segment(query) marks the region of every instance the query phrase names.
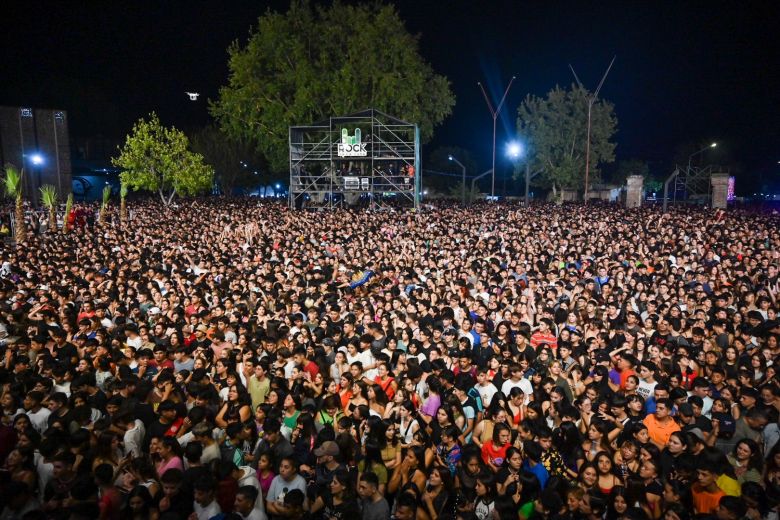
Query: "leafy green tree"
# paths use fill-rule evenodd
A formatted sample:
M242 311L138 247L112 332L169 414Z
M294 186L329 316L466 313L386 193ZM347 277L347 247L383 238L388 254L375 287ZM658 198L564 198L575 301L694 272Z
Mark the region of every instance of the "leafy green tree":
M157 192L165 206L170 205L175 195L193 195L209 190L213 181L213 169L204 163L202 156L189 150L189 141L184 133L172 127L164 127L156 114L152 113L148 120L140 119L134 126L132 133L128 135L124 146L120 151L120 155L112 159L112 163L123 170L120 176L121 182L136 191L140 189Z
M230 138L217 127L210 125L199 130L191 135L191 141L193 150L203 155L205 162L213 167L215 172L215 179L223 194L230 195L235 188L246 188L270 181L268 170L262 158L258 156L255 145L250 144L246 138Z
M235 41L229 49L229 84L221 89L218 100L210 104L210 111L227 135L248 139L265 155L274 171L283 171L288 165L288 127L372 107L420 125L423 142L432 136L434 127L450 114L455 102L448 79L436 74L418 53L418 37L408 32L394 7L377 3L350 5L338 0L327 6L312 7L308 0L294 0L287 13L265 12L244 46Z
M542 172L538 181L543 186L552 187L554 192L559 188L581 188L584 178L587 135L588 91L578 86L573 86L567 89L556 86L544 98L528 95L519 108L517 124L519 134L526 143L529 155L527 160L531 161L531 170ZM597 182L600 177L599 165L613 162L616 144L611 140L616 131L617 121L612 104L602 99L593 104L592 112L590 158L590 182Z
M663 190L664 180L654 177L650 177L645 179L644 184L644 188L645 192L659 193Z
M426 185L435 189L442 191L448 191L452 185L456 185L460 190L462 171L458 164L448 159L451 155L466 167L467 185L467 191L470 182L470 178L477 174L477 165L471 154L468 150L454 146L443 146L435 149L423 162L425 169L423 172L423 178ZM450 175L438 175L433 172L439 172L448 174Z
M640 175L645 178L645 182L648 180L650 169L647 162L639 159L630 159L618 161L611 176L612 183L621 184L625 184L627 178L632 175Z
M475 185L472 187L471 183L467 180L465 195L466 195L466 204L471 204L482 196L481 195L479 187ZM457 201L461 201L463 193L461 183L454 183L451 184L447 193L448 197Z

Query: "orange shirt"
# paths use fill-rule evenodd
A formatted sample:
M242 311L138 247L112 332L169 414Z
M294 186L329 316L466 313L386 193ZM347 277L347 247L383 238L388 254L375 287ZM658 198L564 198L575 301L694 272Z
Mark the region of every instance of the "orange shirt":
M691 486L694 509L697 514L711 514L717 511L721 497L725 496L725 493L719 488L714 492L710 492L703 488L698 483Z
M667 444L672 433L676 432L681 430L680 426L670 417L663 423L659 422L656 418L655 414L648 414L643 421L643 422L648 429L649 436L651 440L660 445L663 446Z

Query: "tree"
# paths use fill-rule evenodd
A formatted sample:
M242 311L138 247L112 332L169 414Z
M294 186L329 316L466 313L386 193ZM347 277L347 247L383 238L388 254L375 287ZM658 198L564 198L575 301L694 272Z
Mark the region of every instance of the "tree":
M69 219L71 212L73 204L73 194L69 193L66 200L65 211L63 219L63 234L67 234L69 231Z
M49 232L53 233L57 233L57 222L56 218L57 200L57 196L56 187L49 184L47 184L40 187L41 199L42 205L48 209L49 213Z
M102 193L102 202L99 211L98 222L101 226L105 224L105 215L108 208L109 203L111 194L111 186L106 185L108 186L104 186Z
M274 171L282 171L288 167L288 126L303 124L372 107L419 125L423 142L432 136L434 127L450 114L455 102L448 79L435 73L418 53L418 37L409 34L394 7L377 3L349 5L337 0L329 6L312 7L308 0L294 0L286 13L268 12L259 18L257 29L251 33L245 47L234 41L229 50L229 84L221 88L218 100L210 104L210 110L228 136L249 139L265 155Z
M220 187L222 193L226 195L232 194L234 188L246 188L270 181L269 173L264 161L256 152L256 148L245 138L230 138L216 126L211 125L203 128L191 135L192 149L203 156L205 162L214 168L216 181Z
M6 174L4 181L5 190L7 195L15 200L15 238L17 242L23 242L26 238L26 229L23 198L23 186L24 168L20 171L11 165L7 165L5 170Z
M127 214L126 199L128 192L128 187L126 183L121 183L120 188L120 222L122 226L126 225L127 221Z
M577 85L567 89L556 86L544 98L528 95L518 109L517 131L527 143L532 171L541 171L540 183L552 187L554 192L558 188L581 188L584 179L587 132L588 92ZM616 131L617 121L612 104L602 99L593 104L592 112L590 154L590 182L597 182L600 176L599 165L614 162L615 143L610 141Z
M465 166L467 179L467 189L471 177L477 175L477 165L471 154L468 150L455 146L444 146L436 148L424 162L426 167L423 173L423 177L427 186L444 191L449 191L450 187L454 185L461 189L462 170L458 164L449 160L449 156L452 156ZM450 175L437 175L438 172L449 174ZM431 169L432 173L428 173Z
M620 185L624 184L629 176L634 175L640 175L644 177L646 182L648 180L650 168L647 162L639 159L629 159L627 160L622 160L617 162L615 169L611 176L612 183L613 182Z
M465 192L467 205L471 204L476 200L480 199L481 195L479 187L475 185L473 186L467 181L466 191ZM461 182L456 184L451 184L447 193L448 197L455 200L460 201L463 195Z
M213 168L203 163L203 156L188 150L189 141L185 134L177 129L164 127L156 114L152 113L148 121L141 119L135 124L132 133L128 135L124 146L120 151L120 155L111 160L114 165L123 169L120 178L121 182L136 191L140 189L158 192L164 205L169 205L175 195L194 195L211 189L213 177Z

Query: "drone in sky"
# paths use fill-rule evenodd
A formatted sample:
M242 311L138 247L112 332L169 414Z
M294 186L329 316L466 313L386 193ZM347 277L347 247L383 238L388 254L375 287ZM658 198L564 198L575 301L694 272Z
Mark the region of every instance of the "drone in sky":
M195 92L185 92L185 94L189 96L190 101L197 101L197 100L200 95L199 93Z

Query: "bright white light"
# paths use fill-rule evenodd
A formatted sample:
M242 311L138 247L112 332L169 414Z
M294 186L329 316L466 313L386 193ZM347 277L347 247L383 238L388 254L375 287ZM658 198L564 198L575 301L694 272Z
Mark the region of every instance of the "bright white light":
M522 153L522 146L517 142L510 142L507 147L507 155L512 158L518 158Z
M428 190L424 190L423 193L423 195L428 195Z
M449 161L452 161L453 160L453 156L451 155L449 155L448 158Z
M31 160L33 165L42 165L44 161L42 156L40 154L36 153L31 156Z
M714 142L709 146L713 148L717 146L717 144L718 143Z
M276 184L275 187L277 190L281 188L280 184Z
M196 92L185 92L185 94L189 97L190 101L197 101L198 98L200 94Z

